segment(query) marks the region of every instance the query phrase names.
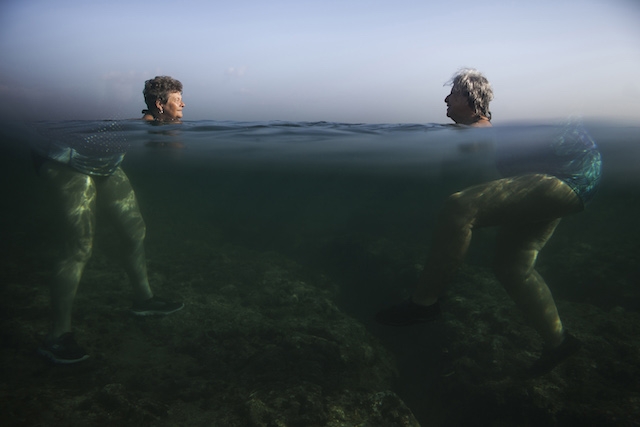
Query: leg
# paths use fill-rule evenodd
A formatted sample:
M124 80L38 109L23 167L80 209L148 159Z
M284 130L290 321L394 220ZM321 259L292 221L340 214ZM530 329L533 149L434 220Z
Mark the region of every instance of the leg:
M524 312L526 317L548 345L554 347L560 344L564 337L563 327L552 295L544 280L534 268L538 253L552 235L560 219L521 226L504 227L499 234L496 251L495 268L496 275L518 307Z
M426 305L434 303L444 288L452 279L470 244L473 228L491 226L529 224L556 219L582 210L582 203L573 190L562 181L552 176L535 174L502 179L471 187L449 197L441 213L430 254L423 271L413 298L416 303Z
M144 240L146 232L146 227L140 211L135 194L126 175L119 167L112 176L96 179L99 195L98 203L107 215L113 222L123 245L122 260L134 290L134 300L142 301L153 297L148 280L146 261L144 247Z
M93 181L90 176L75 171L65 166L48 160L42 167L42 174L48 181L57 197L61 211L62 222L60 231L64 233L64 239L60 260L56 263L51 290L51 301L53 312L53 326L49 338L53 339L71 331L71 320L72 306L83 270L91 255L95 226L95 215L96 189Z
M134 289L134 304L131 310L133 314L140 316L155 315L167 315L182 309L185 305L180 302L171 302L158 297L154 297L149 285L144 247L144 239L146 232L145 224L139 209L135 194L126 175L120 167L112 176L97 180L99 196L98 200L101 206L114 223L117 229L124 247L123 256L124 265Z
M499 225L512 226L522 226L551 221L581 210L582 204L579 198L569 186L557 178L545 175L535 174L502 179L471 187L449 197L440 215L430 254L415 291L411 299L401 304L379 312L375 317L380 323L396 326L401 326L433 320L439 317L440 313L438 298L446 285L450 282L463 259L471 241L473 228Z
M543 278L534 268L537 256L548 240L561 220L557 219L526 225L504 227L499 234L496 252L495 269L496 275L516 304L524 313L526 317L541 336L545 344L541 357L529 368L529 373L534 376L542 375L550 371L560 363L578 351L582 345L578 339L567 333L564 329L551 293Z

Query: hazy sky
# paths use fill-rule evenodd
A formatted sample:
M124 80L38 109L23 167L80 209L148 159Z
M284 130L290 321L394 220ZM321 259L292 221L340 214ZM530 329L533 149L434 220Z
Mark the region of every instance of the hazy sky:
M479 1L379 0L225 0L139 1L133 0L0 0L0 114L4 117L58 119L140 118L144 104L141 92L146 79L168 74L184 82L185 119L321 121L384 123L446 123L444 99L450 88L442 86L459 67L475 67L485 73L494 87L495 99L491 106L495 124L524 119L544 120L576 115L609 119L640 120L640 0L485 0Z

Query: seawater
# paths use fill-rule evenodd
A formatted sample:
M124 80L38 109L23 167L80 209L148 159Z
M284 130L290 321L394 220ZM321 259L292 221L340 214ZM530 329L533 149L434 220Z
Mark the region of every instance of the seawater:
M564 123L497 126L485 130L435 124L345 124L341 123L189 121L180 124L154 125L137 120L4 123L0 135L2 143L3 209L3 228L29 234L29 225L46 218L47 194L30 161L29 146L48 138L74 138L108 134L114 140L127 142L129 148L122 166L136 191L151 239L148 250L152 252L153 241L180 231L183 241L208 238L204 230L209 230L211 238L245 245L257 251L277 251L292 256L305 265L339 270L349 278L344 300L366 292L373 306L412 284L417 266L426 252L440 206L447 195L469 186L500 177L494 167L494 146L502 144L526 145L554 137ZM588 245L593 235L606 235L613 241L625 241L639 233L635 223L639 210L640 183L638 126L596 122L584 123L603 153L603 178L599 193L584 213L566 219L556 233ZM490 263L491 230L478 230L467 262ZM357 264L374 255L393 259L367 266ZM360 305L352 308L364 318L372 306ZM621 276L628 280L630 266L619 269ZM5 251L12 240L3 238ZM177 242L176 251L186 251ZM571 244L557 250L572 250Z
M45 270L52 198L32 166L30 144L44 138L73 138L107 132L120 142L125 141L130 146L122 166L132 182L147 225L146 245L152 281L156 258L205 260L200 242L214 242L222 247L242 247L256 254L273 253L289 258L310 275L323 275L339 287L334 298L343 311L373 329L372 316L379 308L408 295L424 260L441 205L448 195L471 185L500 177L494 167L494 146L502 144L530 144L553 137L564 124L534 124L499 126L489 129L465 129L439 124L371 124L199 121L159 126L135 120L126 121L3 123L0 132L2 190L0 204L3 213L1 250L4 282L35 269ZM617 306L640 311L640 244L640 170L638 166L640 126L595 122L585 124L603 154L603 179L598 194L584 212L564 219L538 261L557 299L592 303L606 309ZM494 229L476 230L466 263L490 267ZM416 413L421 410L411 372L404 378L410 391L401 396ZM397 354L409 373L429 360ZM98 250L108 239L97 239Z

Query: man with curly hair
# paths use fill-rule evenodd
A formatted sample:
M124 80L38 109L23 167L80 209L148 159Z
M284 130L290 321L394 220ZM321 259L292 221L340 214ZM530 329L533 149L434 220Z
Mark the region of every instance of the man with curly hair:
M530 147L515 145L497 151L497 166L504 178L470 187L449 196L440 214L429 255L412 297L399 304L381 311L375 316L378 322L394 326L402 326L435 320L441 316L439 299L447 285L451 282L468 249L474 228L500 226L496 247L494 270L499 281L545 342L541 357L530 368L530 374L537 375L547 373L581 347L581 342L564 329L551 293L545 281L535 268L538 253L544 247L563 217L582 211L593 196L600 182L601 164L600 154L589 134L580 125L570 125L551 141L541 141ZM451 80L451 93L446 97L447 115L458 124L474 127L491 127L489 103L493 98L493 91L487 79L475 69L461 69Z

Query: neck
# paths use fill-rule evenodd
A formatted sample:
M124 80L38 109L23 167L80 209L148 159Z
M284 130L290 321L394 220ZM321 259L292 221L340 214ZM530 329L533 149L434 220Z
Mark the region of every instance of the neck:
M476 117L475 120L470 123L468 123L469 126L476 127L491 127L492 125L490 121L487 117L481 116L480 117Z
M155 121L164 122L168 123L169 122L180 122L180 120L176 118L171 118L167 117L164 113L160 113L158 110L153 113L153 117Z

